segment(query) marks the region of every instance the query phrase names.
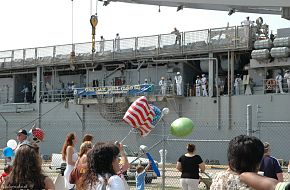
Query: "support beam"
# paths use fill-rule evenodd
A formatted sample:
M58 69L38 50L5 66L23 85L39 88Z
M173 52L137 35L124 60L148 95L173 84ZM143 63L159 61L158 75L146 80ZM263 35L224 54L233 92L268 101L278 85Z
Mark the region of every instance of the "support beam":
M214 84L215 76L214 72L215 74L214 69L214 60L212 59L207 60L209 61L209 65L207 66L209 66L208 81L209 82L208 85L209 97L213 97L214 93ZM213 53L211 52L208 57L211 58L213 58ZM218 65L217 63L216 66Z

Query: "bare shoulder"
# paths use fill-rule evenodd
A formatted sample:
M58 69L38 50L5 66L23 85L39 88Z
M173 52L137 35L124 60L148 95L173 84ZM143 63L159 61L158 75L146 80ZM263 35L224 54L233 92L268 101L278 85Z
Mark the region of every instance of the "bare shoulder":
M45 177L44 181L45 185L45 189L48 190L55 190L55 186L51 178L47 177Z
M74 147L72 146L68 146L66 150L66 152L74 152Z

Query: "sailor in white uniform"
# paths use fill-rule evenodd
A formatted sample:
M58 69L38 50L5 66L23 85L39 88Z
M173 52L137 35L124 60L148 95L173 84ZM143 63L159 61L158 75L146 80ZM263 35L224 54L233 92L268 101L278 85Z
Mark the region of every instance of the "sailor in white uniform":
M203 96L208 96L207 89L206 88L207 80L205 76L205 74L202 74L201 82L201 86L203 91Z
M182 75L181 77L180 72L177 72L177 76L175 76L175 79L177 91L177 95L182 95Z
M237 74L237 78L236 76L234 83L235 91L235 95L239 95L240 93L240 85L241 79L239 74Z
M120 37L119 33L117 33L115 39L115 51L120 51Z
M161 80L159 81L159 85L161 88L161 94L163 95L167 94L166 93L167 84L164 77L161 77Z
M100 53L103 54L104 54L105 44L105 40L103 36L99 37L101 38L100 45Z
M287 82L288 92L289 94L290 92L290 75L289 70L286 70L284 76L284 80L285 78Z
M278 93L278 90L281 94L285 93L283 91L282 84L283 78L280 72L279 72L277 76L276 77L276 93Z
M244 34L243 41L246 41L249 37L250 26L251 27L253 25L254 21L251 21L249 18L249 16L245 18L247 19L243 21L242 20L241 24L244 28Z
M200 95L201 81L199 77L198 75L197 78L195 81L196 95L196 96L200 96Z

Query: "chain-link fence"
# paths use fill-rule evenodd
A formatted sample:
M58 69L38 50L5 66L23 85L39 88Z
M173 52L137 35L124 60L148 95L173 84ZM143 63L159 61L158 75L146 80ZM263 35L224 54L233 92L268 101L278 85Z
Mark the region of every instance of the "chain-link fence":
M147 137L141 137L136 131L132 131L128 125L120 120L129 105L129 102L122 104L115 102L106 105L101 104L89 105L76 105L70 102L66 104L62 102L46 103L42 105L42 112L41 116L34 112L14 113L1 113L0 132L0 140L1 148L5 147L8 139L16 139L15 132L22 128L29 129L34 123L45 131L45 141L39 146L44 159L48 161L52 153L60 153L66 136L69 132L76 132L79 142L77 146L78 148L84 134L89 133L94 136L94 142L103 141L121 141L126 145L134 152L139 152L140 145L146 145L151 155L159 164L159 168L161 176L145 185L147 189L180 189L179 180L181 173L176 170L176 162L180 156L186 152L186 145L191 142L197 146L197 152L207 165L207 173L211 176L217 172L225 169L227 164L227 149L229 140L238 135L247 133L246 120L246 112L238 116L223 114L219 115L220 121L218 127L215 111L201 108L196 111L192 111L184 104L180 104L179 100L169 100L166 102L153 102L158 108L168 107L171 112L162 119ZM257 126L257 130L253 134L262 140L270 143L273 151L272 152L274 156L283 161L283 170L286 170L286 165L290 155L287 151L289 128L290 122L259 121ZM172 122L181 116L188 117L194 121L194 128L192 133L184 138L179 138L170 134L170 126ZM49 169L50 162L44 162L44 169L47 174L54 179L59 175L55 170ZM205 181L201 184L201 188L211 181L207 175L203 175ZM129 185L134 189L134 181L129 180ZM288 173L284 173L285 180L289 180ZM163 155L162 150L166 150L165 157L161 160Z

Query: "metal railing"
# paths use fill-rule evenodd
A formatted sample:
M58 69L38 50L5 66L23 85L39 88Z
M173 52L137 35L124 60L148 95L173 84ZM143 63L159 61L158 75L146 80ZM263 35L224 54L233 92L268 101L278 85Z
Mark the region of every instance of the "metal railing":
M106 40L103 48L101 45L101 41L96 42L96 52L93 57L91 46L92 42L84 43L68 44L44 47L33 48L2 51L0 53L0 69L8 69L25 67L29 67L37 65L66 64L70 63L70 55L72 51L75 52L76 57L75 58L76 62L88 61L92 61L92 59L99 61L109 61L116 60L153 57L171 54L178 55L199 53L203 52L206 53L209 51L222 51L238 49L247 49L250 47L248 41L242 39L249 39L249 35L245 37L244 28L243 26L235 26L231 27L227 27L194 31L182 32L181 35L181 44L175 44L176 36L172 33L139 37L126 38L120 39L120 49L115 46L115 40Z

